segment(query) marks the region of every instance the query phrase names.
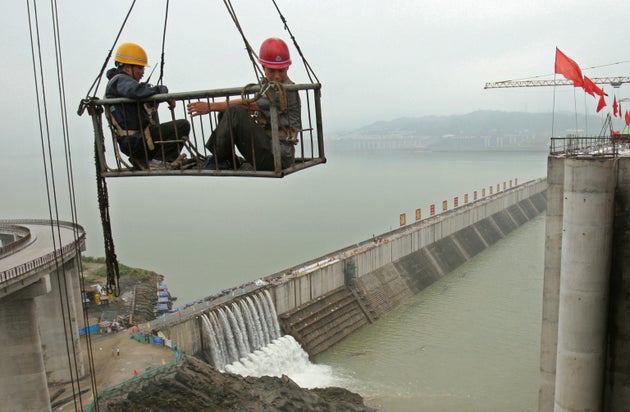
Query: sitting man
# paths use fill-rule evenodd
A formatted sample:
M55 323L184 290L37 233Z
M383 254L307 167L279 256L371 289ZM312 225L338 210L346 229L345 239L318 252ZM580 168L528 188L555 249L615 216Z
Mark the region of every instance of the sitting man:
M184 119L158 124L157 119L157 105L152 103L125 104L112 105L107 117L113 127L115 136L121 151L128 156L133 166L138 169L165 168L178 158L190 131L190 123ZM162 85L152 86L146 83L140 83L147 65L147 55L142 47L134 43L123 43L118 47L115 58L116 67L108 70L107 75L109 81L106 88L106 98L120 98L143 99L156 94L168 93L167 87ZM168 104L171 110L175 107L175 103L172 99Z
M206 148L215 156L206 167L213 168L217 165L226 165L230 168L238 168L239 160L234 150L234 146L255 169L273 171L275 167L271 136L270 97L274 98L275 89L271 88L255 101L235 99L224 102L196 102L188 104L188 111L191 116L203 115L213 111L223 112L219 115L219 122L206 144ZM282 108L283 104L278 104L278 120L280 143L281 167L286 168L293 164L298 134L301 129L301 105L298 91L286 92L286 108ZM288 47L283 40L276 38L269 38L262 43L258 60L264 68L265 77L263 86L268 83L293 84L287 74L291 61Z

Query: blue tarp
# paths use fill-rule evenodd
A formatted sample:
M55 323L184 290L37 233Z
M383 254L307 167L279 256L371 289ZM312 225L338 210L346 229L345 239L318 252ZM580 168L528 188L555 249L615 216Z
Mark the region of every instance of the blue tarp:
M158 285L158 290L167 290L167 286L163 284L159 284L161 285Z
M79 328L79 335L85 335L89 332L90 334L94 334L98 333L98 324L94 324L87 327Z
M169 309L167 304L161 303L159 304L157 304L155 308L156 308L157 311L168 311Z
M169 298L167 297L159 297L158 300L159 303L165 303L169 302Z
M160 290L159 292L158 290L158 296L162 297L165 296L169 296L169 292L167 291Z
M156 344L163 345L163 338L153 335L152 338L152 343Z

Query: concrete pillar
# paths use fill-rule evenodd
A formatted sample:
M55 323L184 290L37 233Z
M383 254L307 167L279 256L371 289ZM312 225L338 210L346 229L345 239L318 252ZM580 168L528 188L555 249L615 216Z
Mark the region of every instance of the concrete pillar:
M2 370L0 374L0 409L8 411L34 412L41 411L51 411L50 400L44 365L38 328L34 297L50 292L50 283L47 275L35 283L0 300L0 324L3 328L0 338L0 363Z
M608 301L614 214L614 193L616 185L616 159L590 157L565 160L565 194L563 212L563 229L559 312L558 321L558 346L554 403L556 412L601 411L602 407Z
M627 310L630 306L630 157L621 157L618 161L617 187L615 201L616 210L615 219L615 234L613 244L613 260L612 264L610 304L607 361L608 368L607 372L604 399L604 411L627 411L630 404L630 317Z
M547 212L546 219L544 272L541 335L540 367L539 412L553 412L554 404L558 325L558 308L559 300L562 239L563 202L564 196L564 176L565 158L549 156L547 171Z
M0 233L0 247L7 245L15 241L16 240L16 236L12 234L2 233Z
M79 333L79 328L84 327L84 321L82 299L80 281L80 255L66 263L67 268L66 271L67 280L70 291L70 308L72 328L72 337L74 344L74 348L76 355L76 361L77 375L81 377L85 376L85 371L81 341Z
M74 291L72 277L77 275L72 270L74 265L72 260L57 271L52 272L50 276L52 292L36 299L38 317L43 356L45 364L47 379L49 383L65 383L83 376L84 372L83 359L78 332L76 306L74 302Z
M77 321L77 333L80 328L86 327L88 322L84 315L83 298L81 287L81 278L80 280L81 272L81 264L79 258L72 260L73 267L72 270L71 283L73 291L74 300L74 304L76 309Z

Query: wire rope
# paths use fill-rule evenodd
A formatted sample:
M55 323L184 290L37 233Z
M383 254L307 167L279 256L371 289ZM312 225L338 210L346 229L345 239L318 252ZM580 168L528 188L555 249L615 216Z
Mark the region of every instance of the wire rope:
M60 245L61 239L59 224L59 211L57 199L57 193L50 135L50 126L43 65L41 38L39 28L39 20L36 1L33 1L33 11L32 18L30 7L27 2L28 9L34 79L36 85L36 89L40 137L45 168L44 172L46 181L46 186L53 250L57 251L57 238L55 234L55 222L57 222L57 234ZM68 339L68 332L65 314L61 280L59 278L59 303L61 307L61 313L68 360L71 369L71 357ZM60 271L59 256L55 254L54 264L56 277L66 276ZM76 408L78 391L75 387L75 379L71 375L71 382L74 402ZM35 38L33 38L33 20L35 27ZM45 162L48 155L48 163Z
M57 69L59 100L62 118L62 127L64 144L68 190L70 198L71 217L73 225L73 243L75 247L76 265L76 272L81 290L85 287L83 268L81 257L81 251L76 196L70 140L68 122L65 87L65 80L63 65L63 57L61 45L59 18L57 0L51 0L51 7L53 14L53 28L55 43ZM73 355L74 369L70 364L70 372L74 371L79 393L81 393L81 388L79 372L80 370L79 362L76 355L78 351L74 339L70 339L71 349ZM72 309L70 305L71 300L69 296L67 277L65 266L62 266L63 270L65 292L68 314L70 318ZM91 337L89 332L86 337L88 356L91 371L94 371L93 357L91 341ZM89 325L87 309L81 301L82 313L85 325ZM93 391L97 392L95 373L90 373ZM79 398L79 403L83 407L81 398ZM69 336L73 337L72 331ZM59 236L61 240L60 232Z
M32 13L31 6L27 1L27 13L29 21L29 30L35 88L37 101L37 110L47 195L48 209L50 220L53 250L57 250L57 240L62 247L61 227L59 216L59 209L51 139L51 131L49 117L48 100L46 92L38 12L35 0L33 0ZM67 114L65 99L65 86L63 76L63 68L57 4L55 0L51 0L52 25L58 88L64 146L64 156L66 160L66 170L71 207L74 242L76 249L76 255L79 259L78 265L80 269L80 251L76 213L76 201L72 169L71 152L69 146ZM75 408L78 402L82 406L82 402L79 396L81 392L77 356L77 351L72 331L74 327L68 325L72 318L71 297L68 287L68 278L65 265L61 262L63 254L55 255L55 274L58 280L59 301L68 358L68 364ZM79 277L82 282L82 272ZM95 380L92 386L95 390Z
M232 5L231 0L223 0L224 4L226 7L230 16L242 38L247 52L253 67L254 72L257 79L259 79L259 84L264 76L263 72L256 62L257 56L251 45L247 39L245 35L242 27L240 23Z
M306 59L303 54L300 47L297 42L295 37L291 31L286 20L284 16L280 10L275 0L272 0L272 4L273 3L283 24L286 31L288 32L291 39L302 60L306 70L309 80L313 83L313 76L318 84L319 80Z
M165 15L163 32L162 41L161 59L160 66L160 75L157 84L162 86L163 79L165 59L165 51L164 53L165 48L166 34L168 18L169 6L169 0L166 0Z
M136 2L136 0L132 0L132 3L115 38L115 39L109 51L97 76L93 82L90 88L86 94L86 99L90 97L91 90L94 90L94 93L91 97L95 97L98 88L103 75L105 71L111 57L113 50L119 39Z

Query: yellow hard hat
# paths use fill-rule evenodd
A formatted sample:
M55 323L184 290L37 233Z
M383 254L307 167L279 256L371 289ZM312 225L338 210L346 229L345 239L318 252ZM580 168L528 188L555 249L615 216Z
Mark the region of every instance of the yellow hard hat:
M126 64L142 66L148 66L148 62L147 55L145 51L140 45L133 43L128 42L120 45L117 50L115 58L115 61L122 64Z

